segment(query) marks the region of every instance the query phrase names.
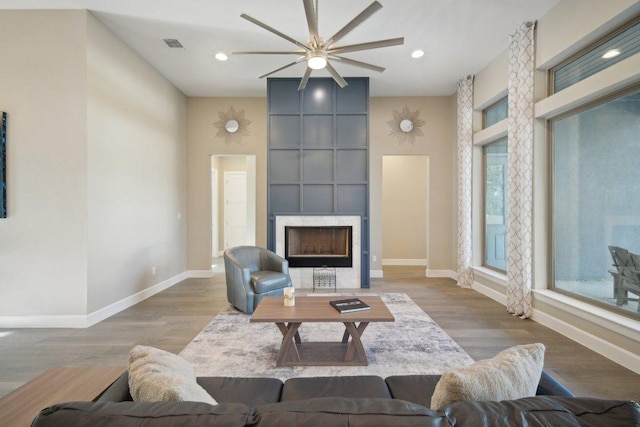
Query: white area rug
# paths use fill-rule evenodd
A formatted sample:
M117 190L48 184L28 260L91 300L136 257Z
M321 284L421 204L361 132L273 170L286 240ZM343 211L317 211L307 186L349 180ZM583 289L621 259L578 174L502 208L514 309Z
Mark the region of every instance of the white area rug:
M232 308L219 314L187 347L179 354L192 363L198 376L263 377L272 377L284 380L291 377L365 375L377 375L382 376L416 374L440 374L447 370L472 364L474 360L460 347L421 309L406 294L389 293L380 295L397 321L390 323L370 323L361 338L369 361L369 366L277 367L275 365L282 335L274 323L249 323L250 316ZM302 341L341 341L344 325L333 323L303 323L300 329Z

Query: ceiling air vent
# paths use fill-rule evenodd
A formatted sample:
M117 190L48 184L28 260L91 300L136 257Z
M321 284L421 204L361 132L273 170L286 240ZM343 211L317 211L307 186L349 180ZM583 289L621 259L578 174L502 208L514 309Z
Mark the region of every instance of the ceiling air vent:
M183 46L177 39L173 39L165 38L163 40L168 47L171 48L183 48Z

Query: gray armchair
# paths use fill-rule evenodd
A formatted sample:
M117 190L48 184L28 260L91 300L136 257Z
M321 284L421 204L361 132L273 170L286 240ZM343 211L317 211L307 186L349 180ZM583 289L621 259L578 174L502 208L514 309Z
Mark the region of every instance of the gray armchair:
M273 252L264 248L249 246L240 246L225 250L224 256L228 301L236 308L246 313L251 314L264 296L283 296L283 289L292 285L289 273L288 261L282 258Z

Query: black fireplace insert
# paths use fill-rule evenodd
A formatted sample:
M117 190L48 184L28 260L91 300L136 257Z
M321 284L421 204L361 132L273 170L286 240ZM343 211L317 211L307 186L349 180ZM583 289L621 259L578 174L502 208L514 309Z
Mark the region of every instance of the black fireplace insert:
M285 257L289 262L289 267L352 267L352 226L285 226Z

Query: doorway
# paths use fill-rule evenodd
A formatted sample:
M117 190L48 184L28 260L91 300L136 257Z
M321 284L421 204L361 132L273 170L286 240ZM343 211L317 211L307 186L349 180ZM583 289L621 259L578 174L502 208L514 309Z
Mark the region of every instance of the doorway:
M212 267L224 264L220 258L226 248L243 245L255 245L256 213L256 155L211 155L211 247Z
M382 157L382 265L419 266L428 266L428 219L429 157L422 155L387 155Z

